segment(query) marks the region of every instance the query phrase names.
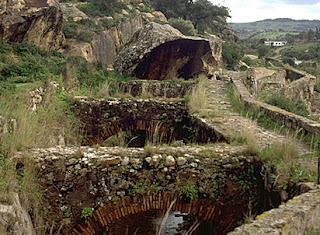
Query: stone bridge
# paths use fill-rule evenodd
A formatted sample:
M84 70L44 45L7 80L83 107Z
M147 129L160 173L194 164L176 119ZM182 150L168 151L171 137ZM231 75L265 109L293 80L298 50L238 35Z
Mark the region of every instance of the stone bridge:
M171 210L185 212L193 215L200 219L213 223L215 229L212 234L224 234L234 229L239 221L243 220L244 216L250 209L250 204L255 205L252 210L259 213L279 204L281 200L279 192L272 182L261 179L266 173L261 162L255 161L253 157L241 154L242 146L233 146L217 145L213 147L168 147L147 149L137 148L128 149L116 147L112 148L67 147L44 149L31 149L27 154L36 164L37 173L45 191L44 196L47 202L44 207L47 214L46 218L48 223L61 227L63 234L96 234L100 231L107 231L109 226L118 219L130 214L135 214L141 211L156 210L168 210L174 200ZM82 211L85 207L94 210L91 218L81 219ZM191 186L195 190L195 200L190 201L189 190ZM265 186L266 181L268 185L268 191ZM21 159L18 155L15 159Z
M139 130L145 131L154 136L160 137L161 141L165 143L177 140L183 140L183 142L196 142L201 143L225 141L222 135L218 132L204 123L201 119L191 116L186 105L180 101L176 102L171 101L147 99L110 99L106 100L102 99L79 98L74 104L73 109L76 116L79 117L81 124L81 129L84 135L83 144L100 144L105 140L114 135L120 132Z

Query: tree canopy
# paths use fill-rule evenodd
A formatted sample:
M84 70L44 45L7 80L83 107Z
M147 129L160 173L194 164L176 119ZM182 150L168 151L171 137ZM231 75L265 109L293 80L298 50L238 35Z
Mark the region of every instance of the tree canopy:
M193 24L196 29L201 33L202 33L209 28L213 21L217 20L221 17L230 17L229 13L229 9L223 6L219 6L213 5L210 1L206 0L151 0L153 7L157 10L161 11L165 14L167 18L181 18L185 20L190 20Z

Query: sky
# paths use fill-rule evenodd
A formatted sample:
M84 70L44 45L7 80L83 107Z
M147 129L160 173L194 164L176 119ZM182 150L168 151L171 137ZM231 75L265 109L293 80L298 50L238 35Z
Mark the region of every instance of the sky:
M320 0L209 0L215 5L220 5L228 7L230 11L231 18L227 19L228 22L237 23L250 22L267 19L284 18L301 19L316 20L320 20Z

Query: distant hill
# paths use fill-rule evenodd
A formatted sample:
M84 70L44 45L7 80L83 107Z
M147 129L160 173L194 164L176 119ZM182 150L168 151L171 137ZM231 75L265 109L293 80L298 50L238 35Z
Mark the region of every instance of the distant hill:
M276 19L268 19L260 21L245 23L229 23L229 24L235 31L242 30L265 30L269 29L278 30L286 32L293 32L306 31L310 29L315 29L316 27L320 27L320 20L295 20L288 18L278 18Z

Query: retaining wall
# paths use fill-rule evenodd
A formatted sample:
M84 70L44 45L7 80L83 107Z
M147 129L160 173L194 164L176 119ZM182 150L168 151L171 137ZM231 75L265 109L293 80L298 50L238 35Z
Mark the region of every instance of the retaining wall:
M293 113L288 112L275 106L274 106L255 100L248 91L242 82L239 78L231 78L234 87L236 91L239 95L241 100L245 103L246 106L253 108L258 108L262 112L263 112L270 118L274 121L283 126L301 131L303 133L311 136L320 137L320 123L317 122Z
M229 233L230 235L263 234L280 234L284 235L289 234L307 234L311 230L320 228L320 188L318 185L318 188L309 192L295 197L279 207L279 208L264 212L263 214L256 216L257 219L252 222L248 224L243 225L237 228L233 232Z

